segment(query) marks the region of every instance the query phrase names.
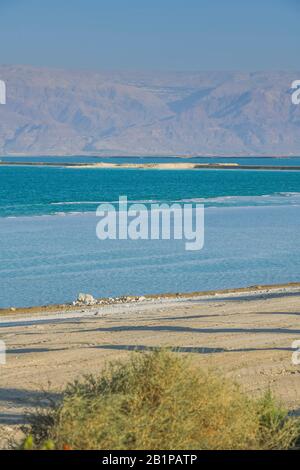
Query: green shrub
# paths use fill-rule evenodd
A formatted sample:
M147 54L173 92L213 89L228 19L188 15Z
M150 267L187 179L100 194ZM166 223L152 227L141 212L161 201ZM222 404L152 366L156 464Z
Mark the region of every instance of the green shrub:
M293 445L299 433L299 421L288 417L285 411L280 408L268 392L261 400L250 399L234 384L209 372L193 368L187 359L176 353L159 350L153 352L133 353L128 362L116 362L109 365L98 379L89 375L81 382L77 381L67 387L62 402L52 410L33 416L30 432L22 448L67 449L149 449L154 450L209 449L287 449Z

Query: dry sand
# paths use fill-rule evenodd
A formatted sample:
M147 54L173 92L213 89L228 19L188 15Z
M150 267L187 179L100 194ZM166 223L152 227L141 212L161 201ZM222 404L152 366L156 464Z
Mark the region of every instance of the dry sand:
M292 364L292 342L300 339L300 286L289 286L257 291L222 293L213 296L169 297L119 305L73 309L43 309L18 313L3 314L0 318L1 340L5 341L7 348L7 364L0 366L0 448L7 447L10 437L21 437L20 424L26 423L25 412L44 404L44 390L52 398L58 397L68 381L87 373L99 373L106 361L127 356L131 350L163 346L174 347L182 354L189 353L195 365L212 369L221 374L232 377L241 384L244 389L255 396L270 387L278 398L292 411L300 410L300 367Z

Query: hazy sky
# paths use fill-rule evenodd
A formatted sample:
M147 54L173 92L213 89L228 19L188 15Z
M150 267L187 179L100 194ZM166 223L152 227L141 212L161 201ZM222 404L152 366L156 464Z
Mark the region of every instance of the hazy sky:
M299 70L300 30L300 0L95 0L0 0L0 16L1 20L0 35L0 64L27 64L60 67L68 67L100 69L222 70L226 69L255 70Z

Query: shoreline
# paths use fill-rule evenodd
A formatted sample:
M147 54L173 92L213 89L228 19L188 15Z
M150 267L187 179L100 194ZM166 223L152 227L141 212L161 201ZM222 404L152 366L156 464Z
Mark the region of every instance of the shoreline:
M300 281L281 284L261 285L255 285L243 287L202 291L166 293L142 295L146 302L150 301L154 302L185 301L198 298L203 299L213 299L219 296L227 296L229 301L233 297L241 296L245 298L245 295L249 297L259 295L267 297L275 294L288 295L294 292L300 292ZM125 297L129 300L126 302L115 301L118 297L114 298L100 297L95 299L100 302L104 302L103 304L99 303L92 305L73 305L72 303L54 304L26 307L16 307L0 308L0 317L7 315L26 314L49 313L54 313L60 311L71 312L82 311L83 309L92 311L96 308L103 308L115 305L123 305L127 303L131 303L140 304L136 299L142 296L129 295Z
M0 166L43 167L58 167L78 169L121 169L156 170L197 170L204 169L239 170L251 170L290 171L300 171L300 166L268 165L241 165L237 163L167 163L108 163L104 162L94 163L45 162L6 162L0 161Z

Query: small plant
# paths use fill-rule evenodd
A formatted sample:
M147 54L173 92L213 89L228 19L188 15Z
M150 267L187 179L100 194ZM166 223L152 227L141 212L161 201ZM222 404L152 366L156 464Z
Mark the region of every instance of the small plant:
M177 353L158 350L153 352L133 353L128 362L114 362L107 367L100 377L86 376L82 382L76 381L67 387L62 402L52 410L33 416L30 432L23 445L22 449L108 449L112 450L141 449L161 450L184 449L286 449L293 446L299 434L299 423L297 419L288 417L286 412L278 406L269 391L261 400L254 400L247 397L238 386L211 373L192 367L188 360Z

